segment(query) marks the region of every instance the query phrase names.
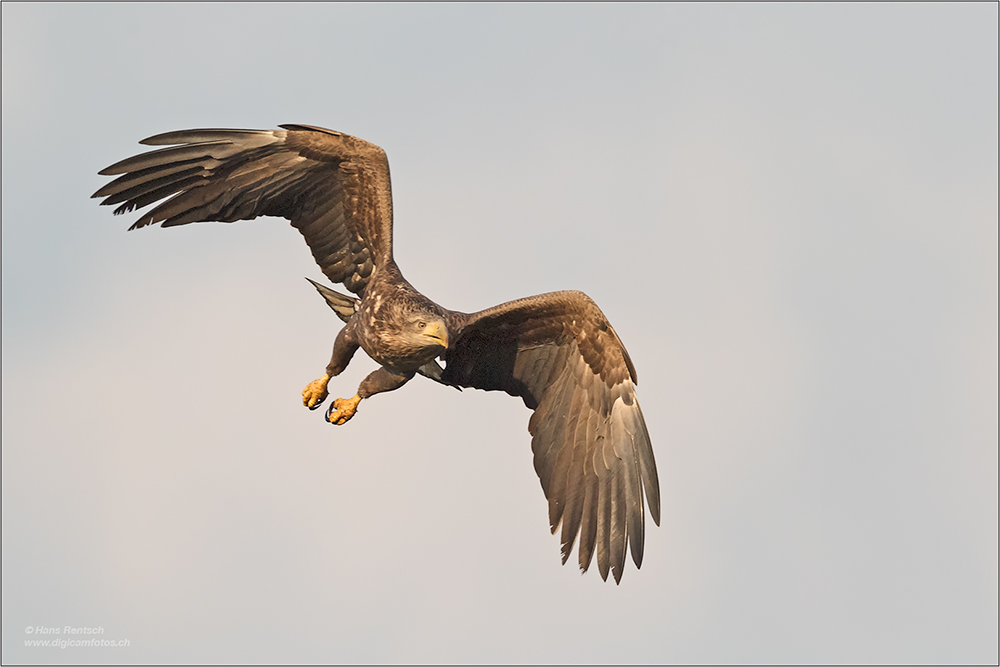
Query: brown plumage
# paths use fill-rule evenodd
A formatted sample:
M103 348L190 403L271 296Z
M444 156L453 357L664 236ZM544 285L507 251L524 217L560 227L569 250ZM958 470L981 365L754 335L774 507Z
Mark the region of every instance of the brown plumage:
M302 400L312 410L326 399L329 379L343 371L359 347L382 366L363 381L354 398L334 400L326 419L340 425L352 418L361 399L402 386L418 372L446 385L503 391L521 398L533 412L529 422L535 468L548 501L551 532L561 529L562 556L565 563L579 534L578 557L580 568L586 572L595 553L602 579L610 572L619 582L629 548L637 568L642 563L644 536L644 491L653 520L659 525L659 489L652 447L635 393L636 371L620 339L596 304L582 292L570 291L536 295L470 314L447 310L424 297L403 278L392 256L392 204L388 162L381 148L349 135L306 125L282 125L283 130L189 130L156 135L140 143L166 147L123 160L99 173L121 176L94 193L121 214L169 198L139 218L130 229L161 223L165 227L205 221L231 222L265 215L287 218L302 234L322 272L334 283L343 283L357 299L313 283L346 325L338 334L326 375L306 386Z

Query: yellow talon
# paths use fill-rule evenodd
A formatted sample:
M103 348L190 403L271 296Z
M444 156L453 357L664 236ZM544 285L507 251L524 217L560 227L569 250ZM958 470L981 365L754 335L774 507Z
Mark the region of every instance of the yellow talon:
M302 391L303 400L303 404L311 410L316 409L325 400L328 395L327 387L330 380L330 375L326 373L323 377L313 381Z
M355 415L358 405L362 399L358 394L353 397L348 399L342 398L335 399L332 405L327 411L326 420L336 425L343 425Z

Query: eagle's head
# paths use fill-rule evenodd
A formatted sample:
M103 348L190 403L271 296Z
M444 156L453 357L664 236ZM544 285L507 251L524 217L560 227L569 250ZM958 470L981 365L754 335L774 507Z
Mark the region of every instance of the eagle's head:
M404 322L402 334L413 347L425 349L434 349L434 357L449 347L449 337L446 323L438 314L430 312L417 312L409 314Z
M444 319L436 310L420 308L406 308L396 312L380 333L380 339L388 353L385 357L395 359L397 365L423 365L443 353L449 347L449 333Z

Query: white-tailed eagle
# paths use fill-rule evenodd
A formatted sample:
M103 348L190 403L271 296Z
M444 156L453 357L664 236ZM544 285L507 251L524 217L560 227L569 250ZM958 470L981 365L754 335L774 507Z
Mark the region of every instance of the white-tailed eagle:
M579 534L578 563L586 572L596 551L599 572L606 581L609 570L619 582L629 548L637 568L642 563L644 536L644 489L651 517L659 525L659 490L653 451L635 391L636 371L626 349L599 307L581 291L562 291L523 298L471 314L448 310L422 295L404 279L394 260L392 246L392 202L388 162L382 148L344 133L303 125L283 125L281 130L200 129L165 133L142 140L142 144L166 147L126 159L99 172L103 175L121 175L95 193L120 214L164 200L139 218L130 230L158 223L165 227L205 221L234 222L268 215L287 219L304 237L319 267L330 281L343 284L356 298L313 283L346 325L338 334L326 373L303 390L303 404L314 410L326 399L329 380L344 370L359 347L381 366L364 379L353 398L336 399L326 413L329 422L341 426L353 416L361 399L401 387L418 373L450 386L504 391L520 398L533 412L528 423L536 471L549 504L549 520L553 534L560 526L563 564Z

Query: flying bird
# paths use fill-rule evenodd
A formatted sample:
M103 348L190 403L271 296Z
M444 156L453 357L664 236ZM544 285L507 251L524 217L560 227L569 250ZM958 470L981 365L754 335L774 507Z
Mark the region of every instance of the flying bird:
M168 227L208 221L231 222L265 216L285 218L301 233L324 275L356 296L349 296L311 281L345 325L335 339L332 356L323 376L309 383L302 393L304 406L315 410L327 399L330 379L343 372L359 347L381 366L362 381L353 397L335 399L326 412L327 421L342 426L355 415L361 401L379 393L399 389L418 373L448 386L504 391L520 398L533 413L528 421L535 469L546 497L552 534L561 527L561 556L565 565L578 536L579 569L587 571L595 554L600 575L606 582L609 570L620 583L628 549L637 568L642 565L644 538L644 492L652 519L659 525L659 483L650 439L636 395L637 372L623 344L599 307L581 291L563 291L530 296L470 314L449 310L424 297L403 276L392 255L393 212L388 161L382 148L353 136L314 126L287 124L280 130L198 129L169 132L144 139L140 144L163 147L120 161L98 173L120 176L93 194L120 214L161 202L133 223L131 230L157 224Z

